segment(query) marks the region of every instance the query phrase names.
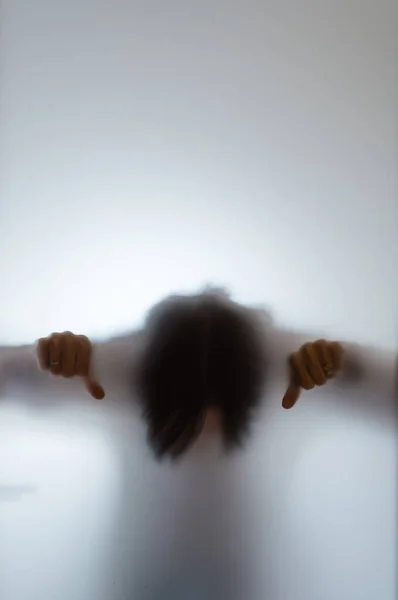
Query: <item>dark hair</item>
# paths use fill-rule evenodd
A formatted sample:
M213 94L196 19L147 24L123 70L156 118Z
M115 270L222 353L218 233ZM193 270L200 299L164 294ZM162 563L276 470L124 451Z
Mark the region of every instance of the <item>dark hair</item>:
M219 408L224 441L227 447L239 446L247 433L253 411L259 404L265 375L265 364L262 340L256 327L251 311L225 298L206 293L198 296L176 296L168 298L154 307L149 314L145 330L146 336L138 374L139 390L148 427L149 443L159 458L165 455L176 457L182 454L195 440L203 426L207 408L213 406Z

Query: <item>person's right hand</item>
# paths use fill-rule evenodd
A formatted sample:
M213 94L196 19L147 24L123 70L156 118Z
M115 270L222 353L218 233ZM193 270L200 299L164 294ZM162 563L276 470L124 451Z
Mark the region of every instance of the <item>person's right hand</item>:
M83 378L86 387L89 393L96 399L102 399L106 395L102 387L93 376L91 368L92 345L89 339L83 335L76 335L70 332L63 333L54 333L45 338L40 338L37 342L37 356L40 367L44 370L49 370L53 375L68 378L79 376Z

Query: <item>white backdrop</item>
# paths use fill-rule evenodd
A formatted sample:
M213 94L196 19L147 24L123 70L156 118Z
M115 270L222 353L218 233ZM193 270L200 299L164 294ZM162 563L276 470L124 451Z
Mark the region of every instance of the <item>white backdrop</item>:
M150 304L169 291L191 290L209 281L228 286L238 300L266 304L281 325L395 350L397 189L398 5L394 0L279 1L233 1L169 2L2 0L0 30L0 219L1 279L0 344L32 343L38 336L66 329L102 337L138 325ZM394 599L394 437L389 428L364 420L352 421L342 414L317 413L312 406L294 418L278 412L261 434L281 445L298 444L302 453L287 482L269 448L256 443L234 463L232 480L254 500L249 519L251 550L246 557L251 569L249 600L299 597L308 600L390 600ZM124 565L125 575L118 579L104 558L124 485L134 487L135 470L121 474L119 460L101 432L70 427L15 405L15 393L1 407L0 466L1 553L0 580L2 600L91 600L157 597L146 581L127 573L148 571L155 581L165 569L155 525L150 526L144 512L136 511L131 535L114 561ZM158 496L172 511L173 493L167 494L174 476L184 488L201 489L201 476L214 483L223 471L211 465L171 472L148 462L141 481L141 508ZM184 573L193 594L200 570L187 553ZM286 488L294 492L294 507L284 508Z

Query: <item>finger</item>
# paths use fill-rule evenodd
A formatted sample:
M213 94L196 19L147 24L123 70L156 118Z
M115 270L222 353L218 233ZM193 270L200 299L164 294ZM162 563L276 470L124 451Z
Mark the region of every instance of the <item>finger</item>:
M49 370L49 364L50 360L49 355L49 338L39 338L36 343L36 350L39 367L43 370Z
M49 366L50 370L53 375L60 375L62 368L62 361L61 346L60 344L61 340L61 336L58 334L53 334L49 339Z
M99 400L103 399L105 396L105 392L101 385L91 376L90 377L89 375L84 377L84 382L87 389L91 396L96 399Z
M329 373L334 370L334 362L332 354L329 348L329 345L327 341L323 339L319 339L314 343L317 349L318 355L320 357L320 361L327 379L331 378L330 377Z
M306 361L307 369L314 383L318 386L320 386L326 383L327 379L326 375L322 366L320 363L320 358L316 347L313 343L309 343L304 345L301 351L303 352Z
M92 344L88 338L83 335L77 336L79 344L79 350L76 365L76 372L82 375L86 387L91 396L99 400L104 398L105 392L103 388L92 374L91 369Z
M332 357L332 362L333 368L336 372L341 370L342 366L343 358L343 349L340 343L336 342L329 342L328 347Z
M308 371L306 362L305 357L301 351L295 353L290 357L290 361L292 366L295 377L302 388L309 390L314 389L315 385Z
M71 378L75 373L75 365L76 359L77 345L75 340L75 336L69 332L64 332L61 337L60 344L62 360L62 365L61 374L66 378Z
M296 403L299 397L301 392L301 388L298 386L294 385L290 385L285 394L282 401L282 407L286 409L291 409Z
M75 369L76 375L83 377L88 375L90 365L91 355L91 344L86 336L78 335L80 336L76 336L77 349Z

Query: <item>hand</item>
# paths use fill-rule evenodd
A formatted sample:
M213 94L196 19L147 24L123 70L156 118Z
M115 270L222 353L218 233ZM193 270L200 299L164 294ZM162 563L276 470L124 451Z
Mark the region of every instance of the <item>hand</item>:
M89 339L83 335L76 335L70 332L54 333L48 337L39 339L37 343L37 355L39 364L42 369L51 371L52 375L68 378L79 376L83 378L86 387L90 394L96 399L104 399L105 393L102 387L93 376L91 370L91 365L92 345Z
M317 340L317 341L305 344L296 352L292 354L289 358L291 369L291 382L285 395L282 401L282 406L287 409L292 408L296 403L300 395L302 389L310 390L317 386L322 386L330 379L334 378L339 371L341 370L344 352L342 346L337 342L331 342L324 340Z

